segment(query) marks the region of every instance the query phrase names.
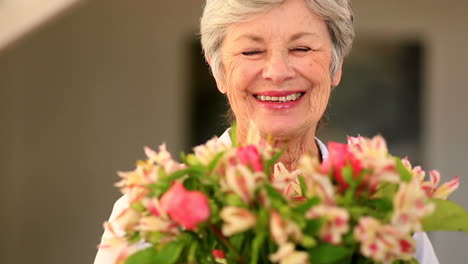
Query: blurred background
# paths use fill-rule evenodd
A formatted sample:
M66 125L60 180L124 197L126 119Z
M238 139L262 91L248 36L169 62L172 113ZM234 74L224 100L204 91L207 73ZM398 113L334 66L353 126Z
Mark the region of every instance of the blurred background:
M204 1L104 0L87 1L73 0L0 0L0 205L1 212L0 263L77 264L93 262L102 231L102 223L109 217L114 201L121 195L113 185L118 180L115 171L133 169L135 160L143 158L143 145L155 147L165 141L172 153L187 151L193 146L222 133L227 126L224 116L227 104L225 98L217 92L201 53L197 31ZM426 169L439 168L445 181L456 175L461 175L461 187L451 198L468 209L468 103L468 33L468 1L404 0L387 1L353 0L356 20L356 39L352 54L345 60L343 83L333 91L327 115L330 121L319 131L322 141L332 140L345 141L348 134L370 136L380 133L388 139L390 151L395 154L410 157L414 164L421 164ZM468 235L457 233L431 233L431 239L441 263L466 263Z

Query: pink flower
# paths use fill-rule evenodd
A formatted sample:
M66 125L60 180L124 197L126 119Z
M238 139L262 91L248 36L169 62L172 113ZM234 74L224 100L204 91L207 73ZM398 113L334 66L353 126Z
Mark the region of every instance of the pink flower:
M222 250L213 249L212 252L213 256L217 259L224 259L225 257L225 252Z
M188 191L181 182L176 181L168 191L164 194L162 196L160 200L161 208L169 215L172 220L190 230L195 229L199 223L206 221L210 215L210 210L208 200L202 192L198 191Z
M237 158L239 159L240 163L246 166L250 166L255 172L259 172L264 170L263 169L262 159L256 146L254 145L245 145L247 146L240 147L237 149L236 154Z
M321 204L311 208L306 214L306 217L310 219L323 218L325 222L319 231L320 237L325 241L331 244L340 244L342 241L342 236L349 231L349 213L345 209L334 206L329 206Z
M414 240L409 233L403 231L395 227L395 225L383 225L378 220L371 217L362 217L359 222L354 231L354 236L361 244L361 253L365 256L386 264L390 264L397 259L409 260L412 258L416 248L416 245Z
M386 143L382 136L376 136L371 139L360 137L354 138L348 137L349 150L353 155L353 157L361 162L362 167L372 170L372 174L366 175L363 180L368 189L372 191L376 190L377 186L381 181L392 182L399 182L400 177L396 171L396 163L394 158L389 155Z
M254 197L254 193L259 181L263 178L265 178L264 172L253 172L243 165L237 165L235 166L230 166L226 168L225 177L225 181L222 183L224 188L230 191L232 191L242 199L246 203L250 203Z
M394 226L397 226L401 230L406 232L413 231L421 231L421 221L424 217L433 212L435 207L434 204L428 202L427 197L423 190L420 187L419 181L417 179L413 179L413 181L409 183L401 183L401 184L394 198L393 203L394 210L391 222Z
M459 186L459 178L458 176L454 177L451 181L445 183L439 187L437 187L440 181L440 175L438 171L434 170L433 170L429 172L430 180L422 183L421 186L422 188L425 192L427 196L434 198L443 199L447 199L450 194L456 190Z
M350 152L349 145L335 142L328 142L329 157L322 164L322 168L323 172L327 174L333 171L333 176L340 186L345 190L350 186L343 177L342 173L342 169L348 165L351 165L353 172L353 179L356 179L360 173L363 169L362 166L361 161L356 158L352 152Z

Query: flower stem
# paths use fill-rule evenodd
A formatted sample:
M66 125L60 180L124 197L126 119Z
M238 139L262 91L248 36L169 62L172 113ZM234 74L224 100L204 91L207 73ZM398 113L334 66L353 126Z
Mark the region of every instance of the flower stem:
M238 261L235 263L245 264L245 261L241 255L238 251L230 242L220 231L216 226L212 224L210 226L212 230L220 242L224 245L234 254Z

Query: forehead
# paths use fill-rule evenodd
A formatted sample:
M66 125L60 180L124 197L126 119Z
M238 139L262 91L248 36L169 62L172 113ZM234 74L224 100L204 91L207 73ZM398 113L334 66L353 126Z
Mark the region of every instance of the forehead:
M323 19L306 4L304 0L286 0L281 4L261 13L251 15L243 22L234 23L227 27L225 36L225 40L236 41L246 38L255 41L278 38L286 38L290 39L299 36L304 36L320 38L329 38L327 26Z

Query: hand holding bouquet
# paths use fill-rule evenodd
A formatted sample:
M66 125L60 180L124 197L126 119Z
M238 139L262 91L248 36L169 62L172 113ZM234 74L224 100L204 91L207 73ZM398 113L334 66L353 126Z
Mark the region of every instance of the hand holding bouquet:
M122 179L117 185L128 198L130 206L121 213L115 221L104 224L114 236L100 246L116 251L118 256L117 263L139 264L164 263L277 263L285 264L318 263L417 263L413 256L417 247L412 235L416 232L440 230L468 232L468 215L465 209L445 199L460 185L458 177L439 186L440 177L438 171L429 171L429 180L420 166L413 168L408 159L400 159L389 154L384 139L379 136L369 139L360 137L348 139L348 144L328 143L329 157L321 163L317 157L302 156L295 171L289 171L282 163L276 163L282 152L261 141L257 133L251 130L247 145L237 145L233 134L233 144L225 144L215 138L193 149L195 153L183 156L183 163L175 162L162 144L157 152L146 147L147 160L138 162L135 171L119 173Z

